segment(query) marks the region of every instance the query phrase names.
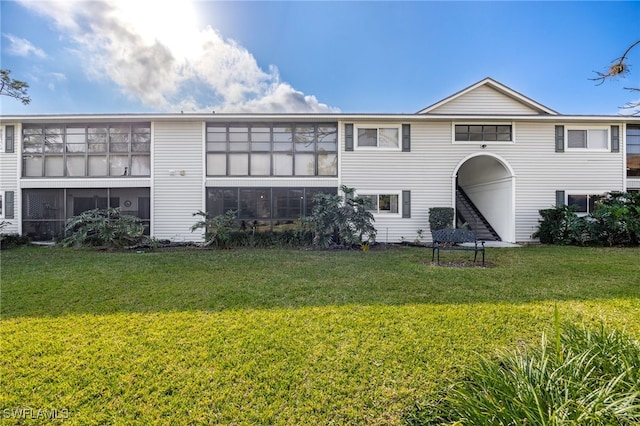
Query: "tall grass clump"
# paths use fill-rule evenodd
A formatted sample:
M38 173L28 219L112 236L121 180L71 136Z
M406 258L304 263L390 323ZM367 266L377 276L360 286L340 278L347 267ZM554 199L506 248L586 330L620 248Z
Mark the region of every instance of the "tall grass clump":
M499 353L495 359L482 358L469 370L464 380L445 391L440 400L420 408L407 419L410 424L521 425L632 425L640 423L640 344L618 331L608 331L603 327L593 330L571 324L564 327L559 339L559 347L556 340L543 337L540 347L522 346L516 349Z

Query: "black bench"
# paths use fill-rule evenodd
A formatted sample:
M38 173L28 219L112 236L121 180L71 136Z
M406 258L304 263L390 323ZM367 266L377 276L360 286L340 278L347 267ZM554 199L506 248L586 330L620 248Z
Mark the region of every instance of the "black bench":
M432 238L433 242L432 247L432 262L434 261L437 251L437 263L440 264L440 250L457 250L474 251L474 263L475 265L478 253L482 253L482 266L485 266L485 242L476 240L476 235L473 231L462 229L445 228L436 231L432 231ZM462 246L461 243L474 243L474 246Z

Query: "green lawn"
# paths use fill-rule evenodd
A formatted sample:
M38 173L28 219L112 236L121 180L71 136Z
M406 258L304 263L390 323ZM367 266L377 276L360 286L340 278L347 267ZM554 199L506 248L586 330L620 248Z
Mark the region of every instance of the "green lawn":
M0 415L3 424L40 424L47 415L57 415L63 424L400 424L415 404L421 404L461 377L465 367L482 355L527 342L538 344L542 332L552 330L554 304L564 320L604 324L640 339L640 249L541 247L486 250L492 268L451 268L430 265L430 250L410 247L369 252L280 250L186 251L147 253L126 253L28 247L1 252ZM444 252L443 260L470 254Z

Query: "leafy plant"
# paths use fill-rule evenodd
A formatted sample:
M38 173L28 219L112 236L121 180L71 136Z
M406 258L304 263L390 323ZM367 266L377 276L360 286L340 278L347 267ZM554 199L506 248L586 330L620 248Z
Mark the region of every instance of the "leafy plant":
M324 248L334 245L343 245L351 247L359 247L366 242L375 242L376 230L373 225L374 219L372 213L367 209L371 207L369 199L355 196L355 189L344 186L341 187L344 196L319 193L313 198L314 206L312 214L305 220L314 233L313 244Z
M564 206L540 210L541 220L538 230L532 235L536 238L540 238L541 243L571 245L578 245L593 244L609 246L635 246L640 244L640 193L611 192L597 202L593 211L589 215L582 217L578 216L572 206Z
M199 229L204 229L204 246L213 246L219 248L229 248L233 246L243 245L239 243L240 238L237 234L240 232L238 223L236 221L236 213L233 209L228 211L223 215L219 215L211 217L205 212L200 210L192 215L195 216L200 216L202 219L195 223L191 228L191 233Z
M134 216L121 214L120 208L110 208L106 209L95 209L86 211L67 220L65 231L68 236L62 240L62 245L66 247L75 246L75 247L88 246L102 246L112 248L121 248L140 244L144 237L144 226L139 218Z
M597 202L594 210L591 214L586 226L593 241L606 246L623 245L636 245L640 244L640 193L611 192Z
M581 245L587 240L585 232L586 228L585 219L580 217L576 214L576 208L573 206L563 205L563 206L540 210L539 213L542 218L538 229L533 235L534 238L539 238L541 243L550 244L570 245L573 244Z
M560 345L543 337L541 346L537 348L523 346L517 349L500 353L496 359L481 358L479 362L469 370L466 380L445 392L438 401L431 403L428 412L413 416L411 424L485 424L514 425L518 424L541 425L633 425L640 421L640 373L637 367L640 362L640 345L619 331L606 331L603 326L595 330L568 324L559 338Z
M433 231L445 228L449 228L453 227L454 209L451 207L434 207L429 209L429 220L430 230Z

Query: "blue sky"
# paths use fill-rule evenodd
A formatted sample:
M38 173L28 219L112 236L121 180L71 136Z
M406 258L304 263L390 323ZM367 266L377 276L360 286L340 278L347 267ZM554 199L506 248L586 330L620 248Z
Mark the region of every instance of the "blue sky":
M29 82L32 101L28 106L1 96L1 114L178 112L182 111L253 112L345 112L414 113L488 76L545 105L564 114L617 114L619 106L640 98L640 94L629 92L623 87L640 87L640 46L630 53L631 73L624 78L597 86L592 80L595 71L602 71L640 36L640 2L369 2L270 2L237 2L140 0L110 1L1 1L1 67L12 71L12 77Z

